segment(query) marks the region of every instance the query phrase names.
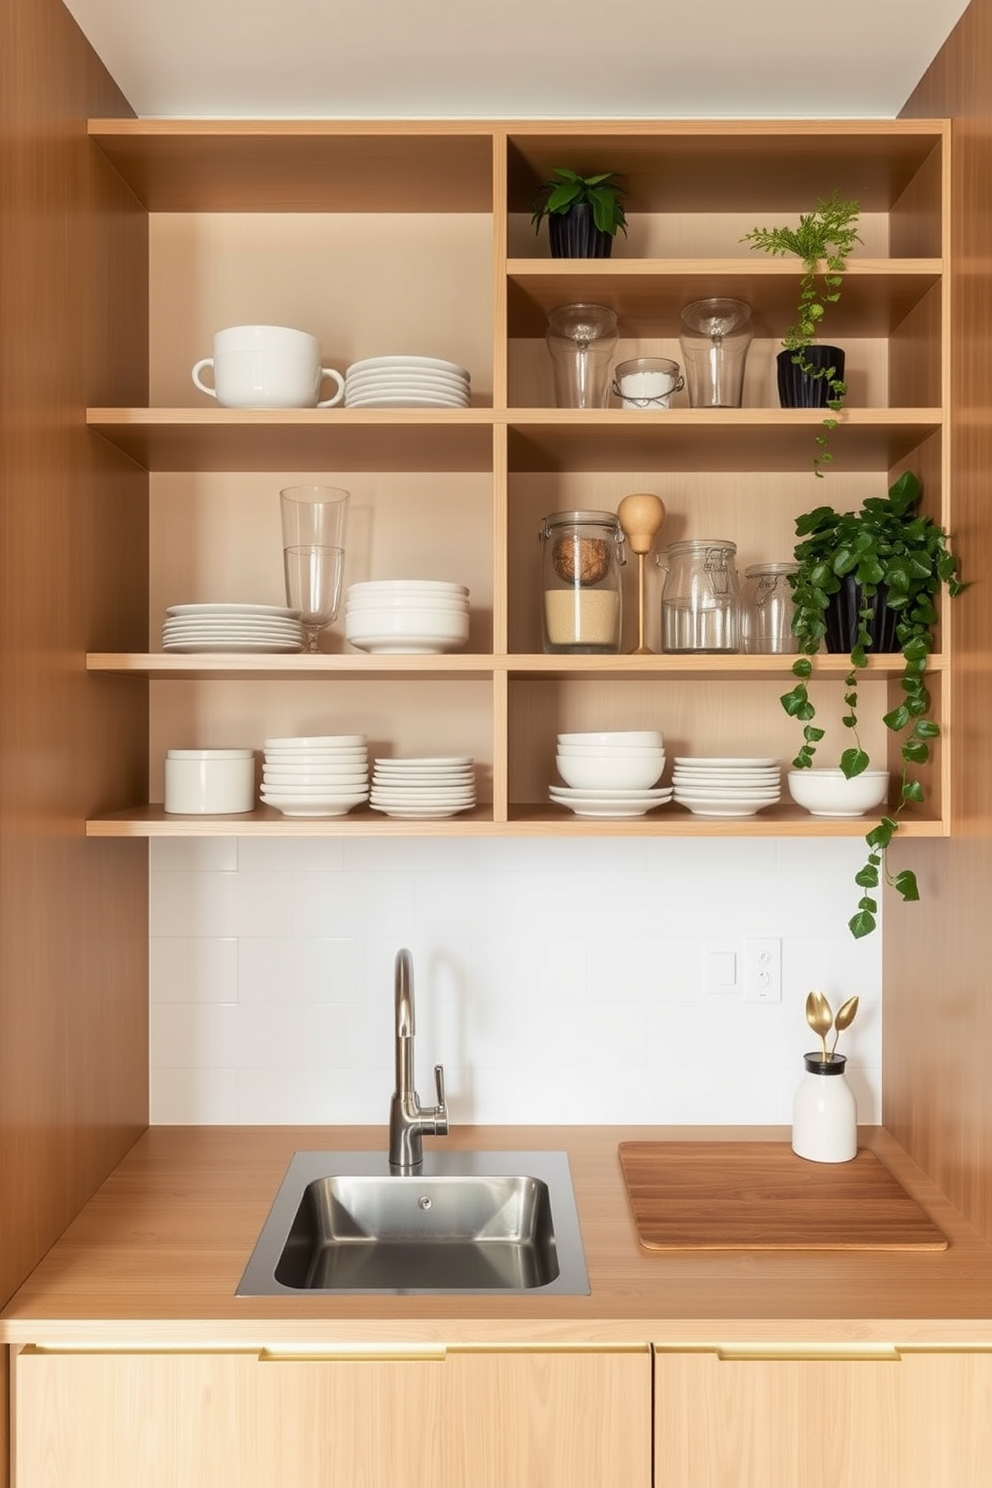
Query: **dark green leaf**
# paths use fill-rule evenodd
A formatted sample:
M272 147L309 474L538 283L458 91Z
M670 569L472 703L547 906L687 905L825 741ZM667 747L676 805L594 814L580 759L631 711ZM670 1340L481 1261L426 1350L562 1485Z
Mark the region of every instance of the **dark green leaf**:
M913 733L916 737L923 739L932 739L939 737L940 731L939 725L935 722L927 719L922 718L917 720L914 726Z
M873 932L876 928L876 920L874 915L866 911L862 910L849 921L849 928L854 938L859 939Z
M909 704L902 704L883 716L883 721L887 728L893 731L900 731L908 725L911 719Z
M928 744L921 740L908 739L902 744L901 751L902 758L908 763L917 764L922 764L928 761L930 753Z
M840 760L840 767L845 777L849 779L861 774L868 768L870 761L869 755L864 750L857 748L851 748L842 752Z
M879 876L877 867L870 864L868 864L855 875L855 882L860 886L866 888L877 888L879 884Z
M919 893L915 873L910 870L902 870L895 877L892 885L906 902L919 901Z
M913 780L905 780L901 788L901 796L903 800L922 803L924 799L923 787L920 781Z

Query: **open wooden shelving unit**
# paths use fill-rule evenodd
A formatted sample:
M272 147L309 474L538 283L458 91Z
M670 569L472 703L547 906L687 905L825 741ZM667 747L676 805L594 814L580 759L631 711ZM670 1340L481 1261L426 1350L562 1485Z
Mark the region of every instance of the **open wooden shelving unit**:
M209 747L290 732L368 732L371 753L472 752L480 767L478 809L440 822L393 821L368 810L308 822L268 812L204 821L166 816L159 805L126 801L87 825L90 836L293 834L862 835L868 823L817 820L786 804L752 819L712 821L670 806L633 821L578 819L545 802L557 729L661 727L672 754L769 753L788 761L799 737L775 699L790 686L789 657L547 657L540 652L537 529L545 512L574 508L612 509L629 489L656 489L669 510L659 544L716 531L738 543L738 565L791 555L793 518L822 499L853 506L909 466L924 478L927 509L952 528L948 467L948 133L943 121L507 122L170 121L92 120L89 133L149 212L150 405L90 407L88 428L148 474L152 522L149 634L102 638L86 659L91 674L149 684L151 796L165 743ZM340 619L321 657L183 656L152 651L164 602L239 598L278 603L278 545L271 536L278 486L301 477L349 485L358 522L352 578L412 576L458 578L472 589L473 629L465 652L437 657L369 657L346 648ZM678 316L685 302L708 295L736 295L751 304L754 329L743 408L708 411L677 403L663 415L554 408L544 334L549 309L579 299L610 305L619 314L620 353L678 356ZM471 409L246 411L204 406L187 373L218 325L265 319L312 329L335 365L390 351L422 351L467 365L474 385ZM832 442L836 460L823 484L810 470L820 412L778 408L773 358L796 301L798 266L752 254L739 241L749 226L804 210L836 187L861 202L863 247L854 257L827 338L847 343L850 398ZM528 222L534 187L559 163L624 175L630 231L609 260L553 261ZM946 760L932 767L927 807L906 817L904 835L943 835L948 829ZM875 656L866 672L863 717L899 690L900 658ZM950 616L930 668L938 719L950 722ZM839 699L846 658L820 657L814 673L823 696ZM633 644L635 564L628 564L624 650ZM651 618L662 580L652 564Z

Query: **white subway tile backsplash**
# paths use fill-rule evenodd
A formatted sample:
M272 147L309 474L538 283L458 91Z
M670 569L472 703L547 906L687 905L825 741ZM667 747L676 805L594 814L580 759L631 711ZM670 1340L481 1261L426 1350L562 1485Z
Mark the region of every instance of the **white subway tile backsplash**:
M432 1098L432 1064L444 1062L453 1121L505 1123L563 1122L786 1123L811 1037L803 1016L806 993L816 986L836 1005L855 992L863 999L858 1019L844 1039L862 1120L880 1120L881 936L855 942L846 928L864 845L857 839L618 839L243 839L152 841L150 1036L153 1122L386 1123L393 1082L392 1030L393 964L401 945L413 953L417 1002L417 1075L422 1098ZM737 987L707 992L702 970L707 947L742 955L744 938L758 934L782 940L782 1002L745 1004Z

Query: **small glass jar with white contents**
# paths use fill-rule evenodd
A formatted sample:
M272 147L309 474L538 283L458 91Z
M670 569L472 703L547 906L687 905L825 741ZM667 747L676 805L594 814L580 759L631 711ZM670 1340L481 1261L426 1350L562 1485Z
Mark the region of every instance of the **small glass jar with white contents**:
M544 518L539 534L543 547L541 574L543 646L545 653L617 654L620 648L622 617L621 570L625 563L624 537L615 512L573 510L555 513Z

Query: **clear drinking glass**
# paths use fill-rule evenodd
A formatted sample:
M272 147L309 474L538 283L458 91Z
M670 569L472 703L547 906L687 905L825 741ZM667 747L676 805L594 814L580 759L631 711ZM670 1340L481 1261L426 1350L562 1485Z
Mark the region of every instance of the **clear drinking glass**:
M558 407L594 408L607 406L611 386L611 372L618 341L616 313L608 307L581 303L559 307L550 313L546 341L553 364L556 403Z
M744 377L747 354L752 337L750 308L744 301L715 297L693 302L684 308L681 315L680 340L691 407L741 407Z
M340 601L344 561L344 549L310 544L284 547L284 567L287 603L291 608L299 610L308 653L319 651L318 640L320 632L336 618Z
M318 649L319 633L336 619L341 597L344 563L344 545L350 496L346 489L315 484L287 487L280 491L285 583L287 605L300 611L307 651L314 654Z
M283 548L311 546L344 549L350 493L342 488L314 484L287 487L280 491L280 499Z

